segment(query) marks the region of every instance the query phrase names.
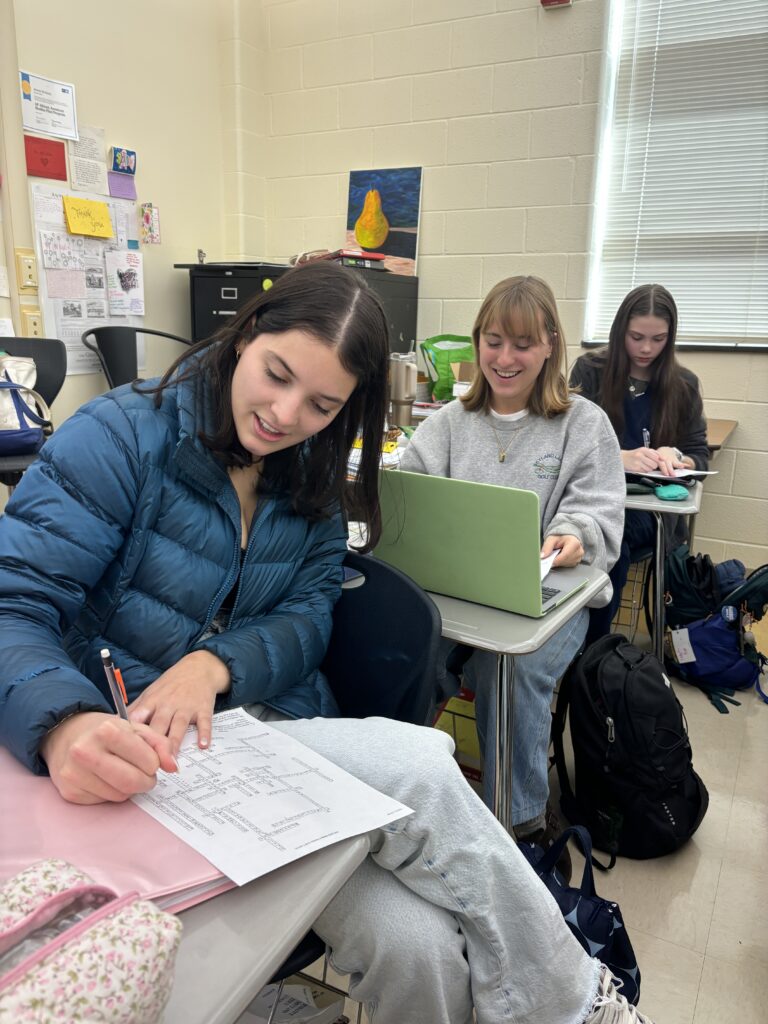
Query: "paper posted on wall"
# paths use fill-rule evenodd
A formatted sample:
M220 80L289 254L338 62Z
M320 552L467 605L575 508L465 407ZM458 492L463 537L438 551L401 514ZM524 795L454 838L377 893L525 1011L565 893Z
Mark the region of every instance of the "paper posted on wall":
M115 273L114 280L120 291L116 306L122 311L110 313L107 288L106 254L114 250L133 250L139 255L138 226L135 203L86 193L72 198L67 187L32 182L29 187L36 231L36 246L40 265L39 298L46 330L63 341L67 349L67 374L101 372L99 360L80 340L86 330L114 322L139 327L142 315L126 314L125 309L143 309L143 288L124 292ZM77 210L94 208L106 214L102 236L96 237L88 233L69 234L64 213L65 200ZM83 151L103 155L103 140L99 131L94 129L94 135ZM140 335L137 341L140 372L145 367L143 340ZM128 278L125 283L135 283L134 279Z
M238 708L215 715L212 743L206 751L198 748L195 728L187 733L178 755L179 773L159 775L153 791L133 797L135 803L203 856L240 886L303 856L347 838L368 832L412 813L405 805L376 791L298 741Z
M72 187L78 190L107 194L107 174L105 156L105 128L80 125L78 141L69 141L69 158Z
M144 315L143 254L130 250L113 250L105 253L109 310L111 315Z

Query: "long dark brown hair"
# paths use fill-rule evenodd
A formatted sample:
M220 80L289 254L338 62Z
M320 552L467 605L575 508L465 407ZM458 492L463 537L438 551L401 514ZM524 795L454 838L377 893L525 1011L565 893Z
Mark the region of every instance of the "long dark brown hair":
M249 466L252 456L238 441L231 405L231 383L237 361L237 348L262 334L276 334L299 328L336 351L342 367L358 381L353 393L330 424L305 442L264 457L258 491L288 495L295 512L311 520L327 518L340 508L346 517L353 512L367 527L366 551L377 544L381 528L378 495L378 471L386 411L389 350L387 323L379 300L357 272L324 261L300 266L281 275L272 287L246 303L229 324L210 338L190 347L171 365L154 388L138 383L137 389L153 394L159 407L165 389L198 374L204 375L213 403L214 421L219 427L210 434L199 433L200 440L224 466ZM362 436L361 460L355 481L347 481L347 458L358 433Z
M609 332L609 342L606 347L588 355L587 361L602 369L600 404L609 417L618 437L622 438L625 426L623 407L630 370L630 363L625 341L631 318L650 315L658 317L666 322L668 329L667 343L652 363L650 383L653 395L653 420L651 428L651 443L653 447L675 445L679 439L686 414L686 406L691 402L690 385L685 379L675 353L678 313L674 299L667 289L658 284L645 284L637 287L628 293L619 306Z

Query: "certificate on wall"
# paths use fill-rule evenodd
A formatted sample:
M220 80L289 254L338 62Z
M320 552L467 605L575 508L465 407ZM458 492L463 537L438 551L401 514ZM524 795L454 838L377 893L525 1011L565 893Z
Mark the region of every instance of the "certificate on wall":
M20 90L23 124L25 130L78 141L75 89L74 85L19 70Z

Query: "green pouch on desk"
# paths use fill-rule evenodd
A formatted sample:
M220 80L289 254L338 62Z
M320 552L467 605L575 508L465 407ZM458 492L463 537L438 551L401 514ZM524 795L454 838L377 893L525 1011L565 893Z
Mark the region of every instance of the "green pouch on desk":
M664 484L654 487L654 493L658 498L664 500L677 501L686 500L689 496L689 492L687 488L677 483L672 483L668 484Z

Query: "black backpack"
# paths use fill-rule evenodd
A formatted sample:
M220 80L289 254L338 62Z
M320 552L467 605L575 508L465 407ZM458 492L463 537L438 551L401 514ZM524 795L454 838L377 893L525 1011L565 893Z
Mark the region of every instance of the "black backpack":
M700 553L692 556L687 544L680 544L666 555L664 572L665 594L665 624L673 629L706 617L719 607L724 597L744 582L746 575L744 564L739 559L730 559L720 563L714 563L709 555ZM651 570L647 575L644 596L644 609L649 635L653 635L650 605Z
M595 847L610 854L612 868L617 854L639 859L661 856L680 848L700 825L708 806L708 791L692 766L692 757L683 710L656 657L635 647L623 636L615 633L598 639L576 660L561 683L553 726L555 759L561 790L561 807L568 821L588 827ZM575 769L575 793L570 784L563 747L563 736L569 704Z

